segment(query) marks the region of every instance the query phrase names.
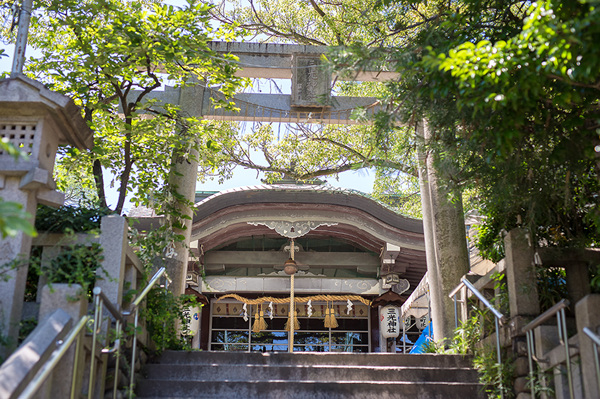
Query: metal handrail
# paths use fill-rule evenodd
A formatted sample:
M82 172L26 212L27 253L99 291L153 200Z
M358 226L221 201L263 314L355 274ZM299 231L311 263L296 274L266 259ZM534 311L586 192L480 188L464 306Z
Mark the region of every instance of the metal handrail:
M94 374L95 370L97 338L101 328L102 313L104 306L115 319L116 323L116 337L113 348L103 349L101 353L116 353L115 375L113 389L113 397L117 396L119 361L120 357L121 337L122 326L126 323L126 317L135 313L131 363L130 368L129 399L133 396L135 360L136 353L139 306L152 288L163 275L167 279L166 290L172 281L166 273L166 269L162 267L155 274L133 303L129 311L120 312L116 306L106 296L99 287L93 289L95 309L93 320L92 345L91 350L90 373L88 384L88 398L92 398L95 380ZM18 399L28 399L33 397L74 342L78 340L73 369L75 373L78 369L78 364L82 347L82 341L80 335L85 326L92 320L92 316L87 315L82 317L74 328L68 334L64 341L57 342L58 347L52 354L20 395ZM73 377L70 398L75 399L75 386L78 380Z
M555 315L559 311L568 307L570 303L567 299L562 299L550 308L541 314L529 323L523 328L523 332L527 333L527 332L532 330L540 325Z
M110 312L113 317L119 321L123 322L124 324L125 320L122 314L101 289L100 287L97 287L93 289L93 294L99 296L107 310Z
M600 336L596 335L589 327L583 327L583 331L592 341L594 352L594 359L596 375L598 385L600 388L600 364L598 352L598 348L600 347Z
M160 278L166 271L165 267L161 267L155 274L148 283L144 289L138 297L134 301L128 311L123 311L123 316L130 316L133 312L139 306L141 302ZM171 278L168 278L167 281L171 282Z
M533 367L533 360L539 361L536 357L534 335L534 330L543 323L552 317L556 315L560 343L565 347L565 361L567 369L567 375L570 397L574 399L574 388L571 367L569 345L566 326L566 318L565 309L571 304L567 299L563 299L557 303L526 325L523 330L526 334L528 354L529 370L532 397L535 397L535 383L534 385L535 373Z
M18 399L27 399L32 398L54 369L80 334L83 329L91 318L90 316L86 315L81 318L75 327L71 330L67 336L62 342L58 341L56 345L61 345L54 351L53 351L48 360L37 373L31 382L27 386L25 390L19 395ZM78 368L79 353L76 353L74 363L73 369L75 372ZM72 386L71 393L71 399L75 398L75 391ZM74 376L72 384L75 384L76 380ZM77 352L79 352L79 343ZM81 342L80 338L77 342Z
M128 312L123 312L123 316L128 316L135 312L134 319L134 331L132 347L132 352L130 368L130 378L129 391L128 395L130 399L133 397L134 381L135 358L137 342L137 333L139 310L139 306L152 288L159 280L161 276L165 275L167 280L166 289L168 289L168 284L172 281L166 273L165 267L161 267L155 274L132 304Z
M500 344L499 324L502 324L505 318L503 314L493 307L492 305L476 287L464 277L463 277L460 284L450 293L449 297L454 299L455 315L455 324L458 324L457 307L457 301L456 296L459 290L465 287L471 291L492 313L494 315L496 336L497 361L499 366L499 380L502 385L502 364ZM504 391L501 385L500 388L501 398L504 398Z
M459 290L465 286L463 282L461 281L462 282L449 293L449 297L455 297Z
M116 320L116 337L114 347L110 349L104 349L102 353L116 353L115 373L113 387L113 398L117 396L118 382L118 375L121 343L120 336L122 329L122 325L126 324L126 317L135 312L133 335L132 352L130 371L129 398L133 395L135 363L137 340L138 314L139 306L153 287L159 280L164 275L167 281L167 287L171 280L166 273L166 269L162 266L155 274L132 304L129 310L121 312L118 309L102 291L100 287L94 288L95 313L94 320L94 332L92 340L92 355L90 367L90 377L88 391L88 399L92 399L94 382L93 378L95 366L95 356L97 336L100 326L100 321L102 318L102 310L104 306Z
M118 380L118 376L121 342L120 335L125 319L118 309L102 291L100 287L93 288L95 310L94 317L94 328L92 340L90 367L90 376L88 384L88 399L92 399L95 380L96 352L97 336L100 331L102 316L102 311L105 306L111 315L115 318L116 322L115 328L116 332L116 336L113 348L104 348L101 352L105 354L116 354L115 372L113 383L113 398L117 398ZM108 344L108 337L107 335L105 344Z
M493 307L493 305L487 300L483 294L474 287L474 285L465 278L462 278L461 281L485 306L489 309L500 322L504 321L505 317L503 314Z
M583 330L586 335L597 345L600 346L600 336L595 334L590 328L586 327L584 327Z

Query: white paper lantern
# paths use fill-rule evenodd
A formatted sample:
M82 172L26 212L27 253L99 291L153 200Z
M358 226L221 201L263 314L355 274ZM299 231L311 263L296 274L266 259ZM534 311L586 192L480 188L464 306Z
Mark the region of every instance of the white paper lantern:
M430 321L429 316L430 315L426 314L425 315L419 318L416 323L419 330L422 330L428 325Z
M407 317L403 319L403 325L405 330L409 330L413 324L413 317L410 315L407 316Z
M200 322L201 308L199 307L188 307L183 309L185 319L187 320L187 335L191 336L195 335L199 330L200 326Z
M380 311L380 329L381 333L384 338L396 338L399 336L401 327L400 321L399 310L396 306L389 305L384 307Z

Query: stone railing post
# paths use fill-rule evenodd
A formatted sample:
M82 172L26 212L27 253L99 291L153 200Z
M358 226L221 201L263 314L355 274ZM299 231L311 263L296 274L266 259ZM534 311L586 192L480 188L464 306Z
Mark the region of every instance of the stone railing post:
M527 347L522 329L533 317L537 317L540 311L533 251L530 244L530 239L527 231L523 229L512 229L504 239L505 245L505 251L506 281L509 298L510 318L510 334L513 342L516 370L514 389L518 395L526 395L528 391L527 382Z
M527 231L523 229L514 229L509 232L505 238L506 266L506 271L507 287L509 295L510 318L514 320L521 317L536 317L540 314L540 309L535 271L533 251L529 243L529 237ZM522 335L521 328L525 325L519 325L517 330L512 331L516 335Z
M593 344L590 338L583 332L583 328L587 327L597 333L600 326L600 294L592 294L586 296L576 304L575 310L576 316L576 321L579 340L579 350L581 361L581 369L585 395L584 398L600 398L600 387L596 375Z
M103 292L111 302L121 308L122 304L123 285L125 274L126 251L128 244L128 222L124 217L116 215L108 215L101 218L101 233L99 242L103 250L103 257L102 266L105 271L97 271L97 277L96 286L101 288ZM108 277L104 274L108 272Z
M80 285L76 284L53 284L44 286L42 290L42 298L40 306L39 319L43 320L58 309L61 309L69 315L73 321L73 327L87 312L87 296ZM77 342L67 352L55 369L52 375L46 382L46 391L43 387L40 391L48 392L48 398L66 398L70 397L71 389L74 378L75 380L75 392L81 392L81 387L83 372L84 371L80 366L74 375L74 368ZM79 365L81 365L84 358L83 350L80 354ZM83 339L82 335L79 339Z

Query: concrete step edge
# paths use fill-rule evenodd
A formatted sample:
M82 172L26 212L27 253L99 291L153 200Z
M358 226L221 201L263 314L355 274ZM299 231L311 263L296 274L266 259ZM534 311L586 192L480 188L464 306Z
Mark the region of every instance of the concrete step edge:
M265 381L255 381L224 383L223 382L209 383L184 382L176 384L168 380L159 383L155 382L151 383L141 384L137 392L138 398L205 399L216 399L233 395L245 399L384 399L445 399L484 398L484 388L483 384L467 383L398 383L392 384L388 382L374 383L304 382L274 381L265 383Z
M346 385L350 384L361 385L412 385L416 383L413 381L375 381L371 380L363 381L334 381L312 380L300 380L296 381L284 380L274 380L270 379L266 380L222 381L224 380L207 380L199 379L197 380L186 380L183 382L196 383L233 384L262 384L266 383L273 384L279 384L316 385L325 384L329 385L333 384ZM420 381L417 383L422 385L455 386L482 386L482 384L478 382L458 382L436 381ZM151 379L144 382L163 383L173 383L174 380L168 379Z
M474 371L474 367L447 367L425 366L390 366L356 365L328 365L320 364L312 365L300 364L296 365L290 364L237 364L233 365L229 364L212 363L193 365L195 364L161 363L153 363L151 364L146 364L145 367L156 368L176 368L181 367L208 368L223 367L229 369L233 367L242 368L271 368L275 369L288 368L325 369L339 369L362 370L392 371L427 370L454 371Z
M395 366L407 366L434 365L437 367L471 367L472 363L470 358L442 358L430 357L426 358L418 357L409 358L391 357L357 357L324 356L322 357L317 356L295 355L295 358L276 356L271 356L241 355L236 357L228 356L219 356L209 355L200 357L198 356L180 355L182 356L166 356L149 363L154 364L171 364L192 365L211 364L234 365L256 364L277 365L289 365L306 364L315 365L319 364L324 365L372 365ZM410 355L413 356L423 356L421 355Z
M344 352L297 352L293 353L281 352L264 352L206 351L179 351L167 350L162 353L162 357L185 356L201 357L208 356L231 357L235 358L240 356L269 357L293 358L302 357L330 357L377 358L382 358L391 357L396 359L409 358L418 358L457 359L471 359L472 355L450 354L438 354L434 353L418 354L384 353Z

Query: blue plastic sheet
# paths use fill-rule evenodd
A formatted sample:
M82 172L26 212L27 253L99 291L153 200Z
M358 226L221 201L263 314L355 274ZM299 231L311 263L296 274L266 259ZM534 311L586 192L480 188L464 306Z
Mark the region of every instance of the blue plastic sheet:
M428 342L432 340L432 332L431 334L432 323L429 323L425 328L417 340L412 348L409 353L414 354L425 353L425 348Z

